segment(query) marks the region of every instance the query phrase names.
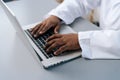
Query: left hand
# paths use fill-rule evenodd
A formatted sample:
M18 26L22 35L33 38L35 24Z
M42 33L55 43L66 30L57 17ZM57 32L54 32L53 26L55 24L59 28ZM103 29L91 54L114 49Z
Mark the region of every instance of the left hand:
M80 46L78 40L78 34L74 34L70 33L72 34L55 34L51 36L47 39L47 43L45 48L48 53L55 49L55 48L59 48L54 52L54 55L58 55L63 52L69 50L75 50L80 49Z

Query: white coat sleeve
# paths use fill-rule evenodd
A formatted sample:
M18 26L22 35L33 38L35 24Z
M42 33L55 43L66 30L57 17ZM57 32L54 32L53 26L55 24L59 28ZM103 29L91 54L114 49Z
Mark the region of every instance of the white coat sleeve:
M90 10L97 7L98 5L99 7L100 1L101 0L64 0L64 2L54 9L47 14L49 15L53 15L58 17L62 20L67 24L68 24L72 23L75 19L81 16L81 17L86 15Z
M82 55L84 58L95 59L120 59L120 30L102 30L100 31L91 31L83 32L79 32L79 42L82 49Z

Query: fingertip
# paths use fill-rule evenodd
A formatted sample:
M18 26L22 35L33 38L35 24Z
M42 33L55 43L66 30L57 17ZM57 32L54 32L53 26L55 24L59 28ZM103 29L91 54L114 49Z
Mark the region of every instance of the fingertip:
M36 38L37 36L35 33L34 37Z
M47 51L45 52L50 53L50 50L48 49L45 50Z
M44 34L46 31L45 29L43 32L43 30L39 32L40 35Z
M42 32L41 30L39 33L40 35L44 33Z
M35 38L36 38L40 35L37 33L33 35Z
M59 54L56 52L54 52L54 55L57 56Z

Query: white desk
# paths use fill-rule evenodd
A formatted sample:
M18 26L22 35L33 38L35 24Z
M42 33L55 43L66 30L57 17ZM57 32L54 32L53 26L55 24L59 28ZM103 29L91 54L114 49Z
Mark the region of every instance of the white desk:
M45 70L42 66L42 65L37 62L26 48L15 32L3 11L0 6L0 80L119 80L120 78L119 73L120 75L120 61L118 60L86 60L82 58L76 59L67 63L59 65L55 67L48 70ZM27 25L42 20L42 16L48 12L51 9L57 5L58 4L53 1L55 0L19 0L21 1L16 1L8 3L7 4L13 11L15 13L21 24L22 25ZM86 21L82 19L78 19L78 20L74 22L71 26L76 30L86 30L87 28L91 28L95 29L95 27Z

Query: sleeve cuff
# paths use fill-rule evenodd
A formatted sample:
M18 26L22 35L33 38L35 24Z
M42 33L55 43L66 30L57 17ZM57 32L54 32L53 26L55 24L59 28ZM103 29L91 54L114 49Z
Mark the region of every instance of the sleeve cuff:
M90 46L90 40L91 34L94 32L90 31L85 31L87 32L79 32L78 35L79 43L82 50L82 57L90 59L92 59L92 54Z
M68 17L63 14L63 13L58 11L55 9L54 9L51 11L46 15L45 14L45 18L47 18L51 15L52 15L56 16L62 20L61 24L62 23L68 24L72 23L70 22Z

